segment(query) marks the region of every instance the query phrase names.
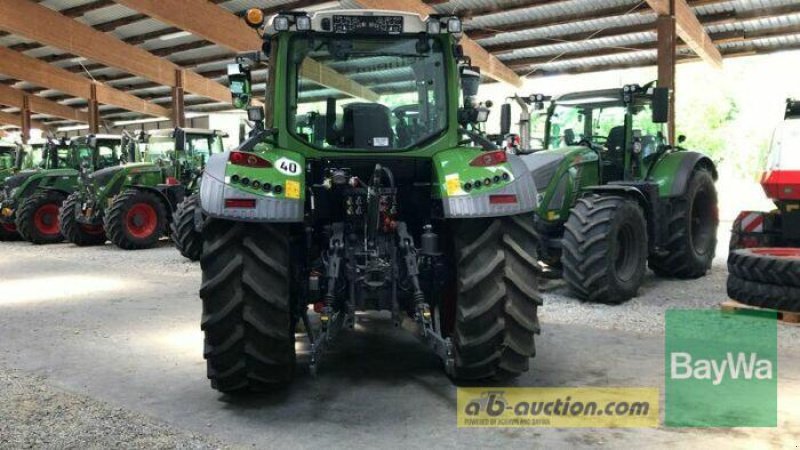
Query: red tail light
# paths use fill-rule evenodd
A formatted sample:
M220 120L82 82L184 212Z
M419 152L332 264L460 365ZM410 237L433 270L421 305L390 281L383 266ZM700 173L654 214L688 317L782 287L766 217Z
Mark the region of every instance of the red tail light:
M489 200L491 204L514 204L518 203L516 195L490 195Z
M503 150L494 151L488 152L483 153L471 161L470 165L474 167L487 167L499 165L507 162L507 153Z
M271 163L255 154L246 152L234 151L230 153L229 160L232 164L241 166L263 168L273 167Z
M225 208L232 208L253 209L256 207L256 199L225 199Z

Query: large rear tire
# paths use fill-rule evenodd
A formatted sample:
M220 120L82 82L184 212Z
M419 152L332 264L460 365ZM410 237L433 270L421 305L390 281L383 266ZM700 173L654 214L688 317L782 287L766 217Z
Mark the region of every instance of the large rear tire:
M243 223L215 220L207 223L203 233L204 243L201 265L203 278L200 294L203 303L202 328L205 335L204 356L207 362L207 374L213 388L222 392L251 391L265 391L290 381L293 376L295 361L294 322L291 301L291 263L288 227L284 225Z
M187 197L178 206L173 216L173 220L171 224L171 236L174 243L181 255L192 261L199 261L202 254L203 245L202 234L195 229L195 215L197 210L200 206L198 193Z
M783 286L788 286L800 288L800 248L750 248L732 251L729 255L728 262L729 273L744 280Z
M740 302L753 306L781 311L794 312L800 312L800 288L791 286L770 284L751 281L740 278L734 275L729 275L727 281L727 292L729 297Z
M66 240L78 246L90 246L103 245L107 240L105 232L102 225L88 225L79 223L76 219L79 198L79 194L76 192L67 197L62 206L59 213L60 229Z
M163 201L155 193L134 189L129 189L116 196L112 205L105 214L104 223L106 232L110 241L121 249L128 250L146 249L155 246L158 241L166 232L167 213Z
M664 247L665 253L652 256L649 261L650 268L659 276L686 279L692 279L704 276L711 267L715 254L717 243L717 231L719 223L717 208L717 193L711 173L703 168L694 171L685 195L674 200L672 204L672 212L668 222L670 238Z
M26 199L17 212L16 219L16 226L19 233L26 241L39 245L59 243L64 241L64 237L61 233L59 222L59 210L66 197L58 191L42 191L34 194Z
M528 370L530 358L535 355L535 334L539 333L538 307L543 303L537 287L541 270L536 255L538 239L530 217L516 216L504 218L454 221L453 232L457 293L454 335L455 363L455 378L461 380L504 379L516 377Z
M623 197L592 195L578 200L565 225L562 253L563 278L580 299L589 301L619 304L637 295L645 273L648 249L647 227L643 211L635 201Z

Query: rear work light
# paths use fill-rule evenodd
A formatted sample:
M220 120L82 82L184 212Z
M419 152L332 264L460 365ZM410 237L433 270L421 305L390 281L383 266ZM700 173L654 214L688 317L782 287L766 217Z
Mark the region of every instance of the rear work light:
M483 153L474 159L470 162L470 166L477 167L487 167L499 165L507 162L507 153L503 150L497 150L499 151L494 151Z
M491 204L517 204L517 196L512 194L508 194L506 195L490 195L489 200Z
M273 165L268 161L252 153L234 151L230 153L229 160L232 164L240 166L262 168L269 168Z
M238 199L232 198L230 199L225 199L225 208L253 209L256 207L256 199Z

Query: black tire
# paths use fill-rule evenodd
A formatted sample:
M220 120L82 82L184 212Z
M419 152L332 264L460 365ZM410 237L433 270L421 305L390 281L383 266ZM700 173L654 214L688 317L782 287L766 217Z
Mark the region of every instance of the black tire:
M200 206L198 193L187 197L178 206L173 216L171 227L171 236L174 243L181 255L192 261L199 261L202 254L203 245L202 234L195 229L195 215L196 211Z
M636 201L622 197L593 195L579 199L573 208L565 225L565 233L562 242L563 278L579 298L589 301L619 304L637 295L645 273L648 250L647 227L643 211Z
M535 334L539 333L538 307L543 303L537 287L541 269L536 254L538 239L530 217L517 216L504 218L454 221L453 232L454 252L457 274L457 294L453 340L455 352L454 378L461 380L506 379L516 377L528 370L530 358L535 355Z
M129 189L116 196L111 206L107 211L104 218L104 226L109 240L118 247L125 250L139 250L153 247L165 233L167 225L167 212L161 198L156 193L134 189ZM135 208L141 208L144 217L138 220L144 221L141 226L135 222L136 218L132 211Z
M0 223L0 242L4 242L17 241L22 240L22 236L18 232L15 224Z
M754 248L735 250L729 254L728 263L729 273L744 280L800 288L800 249L787 249Z
M704 276L710 269L714 258L717 244L717 231L719 223L717 211L717 193L711 173L704 169L697 169L692 175L686 194L672 201L672 211L668 223L670 239L663 247L665 254L653 255L649 261L649 266L658 276L685 279L694 279Z
M32 195L23 202L16 215L16 226L19 233L25 240L38 245L59 243L64 241L64 237L61 233L58 221L58 212L65 198L64 194L56 191L42 191Z
M59 214L59 218L61 231L66 240L78 246L92 246L103 245L107 240L105 232L102 226L89 226L77 222L76 218L79 196L77 192L68 196L62 205Z
M734 275L729 275L727 282L727 292L729 297L735 300L752 306L790 312L800 312L800 288L796 287L775 285L773 284L761 283L745 280Z
M295 362L294 321L290 297L291 263L288 225L254 224L216 220L207 223L203 233L204 246L201 264L203 279L200 294L203 303L202 328L205 335L204 356L207 362L207 374L213 388L221 392L264 391L289 382L293 377Z

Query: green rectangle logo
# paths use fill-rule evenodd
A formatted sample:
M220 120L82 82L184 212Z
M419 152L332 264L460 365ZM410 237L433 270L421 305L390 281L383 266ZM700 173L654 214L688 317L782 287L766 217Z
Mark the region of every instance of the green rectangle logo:
M675 427L777 427L777 313L734 314L711 310L668 310L666 314L665 365L665 425Z

